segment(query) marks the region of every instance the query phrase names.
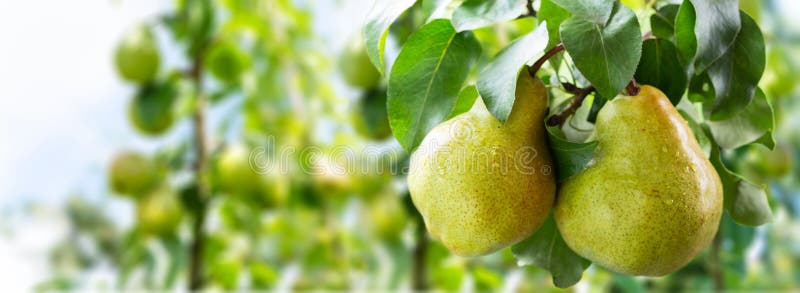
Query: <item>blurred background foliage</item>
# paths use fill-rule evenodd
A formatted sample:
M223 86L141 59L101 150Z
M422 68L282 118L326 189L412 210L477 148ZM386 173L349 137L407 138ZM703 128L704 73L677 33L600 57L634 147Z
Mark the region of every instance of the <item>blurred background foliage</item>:
M407 156L391 136L386 114L385 81L369 63L356 27L332 37L346 39L340 48L331 48L314 28L324 12L314 8L315 1L287 0L176 0L173 11L145 20L121 36L113 64L121 77L138 90L129 99L128 124L144 136L157 137L170 132L176 123L187 121L205 131L188 132L163 144L154 153L122 148L107 169L107 196L116 201L129 201L136 207L132 224L124 225L100 203L75 194L62 206L70 226L66 238L52 245L48 273L35 288L40 290L92 288L154 290L190 287L192 271L199 271L200 287L224 290L253 289L339 290L426 289L453 291L555 291L548 273L533 267L518 267L508 249L480 258L453 257L442 245L429 239L407 193L403 171ZM800 100L798 94L800 43L796 28L787 28L775 1L740 0L741 7L759 21L767 41L768 62L762 84L777 114L776 150L754 145L723 154L728 165L768 186L775 218L771 224L756 228L739 226L725 216L716 244L680 271L662 278L636 278L615 274L594 265L571 291L709 290L786 290L800 287L800 167ZM476 30L486 59L534 26L534 19L523 19ZM389 40L403 40L424 23L425 1L408 10L390 30ZM624 0L625 4L645 15L656 1ZM180 51L179 62L165 62L164 49ZM87 277L100 269L114 276L101 282ZM221 110L220 118L210 122L202 116ZM397 48L387 48L389 59ZM346 0L332 0L335 7Z

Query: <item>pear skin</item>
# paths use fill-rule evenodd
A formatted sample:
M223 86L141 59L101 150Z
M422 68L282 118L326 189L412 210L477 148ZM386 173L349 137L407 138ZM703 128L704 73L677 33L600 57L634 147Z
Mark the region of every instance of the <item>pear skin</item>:
M595 132L599 145L587 168L565 181L559 189L554 215L558 227L566 243L578 254L608 269L629 275L660 276L673 272L686 264L712 241L717 231L723 206L723 192L719 176L703 153L690 128L662 92L652 86L642 86L638 96L621 96L608 103L598 114Z
M432 129L412 156L408 178L408 184L413 202L421 214L428 230L433 237L440 240L452 253L463 256L476 256L490 253L523 240L534 232L544 221L553 206L555 191L555 181L552 172L552 162L546 143L546 132L543 121L547 110L547 92L542 82L528 75L524 69L518 80L514 106L505 124L498 122L479 98L470 110L451 119Z

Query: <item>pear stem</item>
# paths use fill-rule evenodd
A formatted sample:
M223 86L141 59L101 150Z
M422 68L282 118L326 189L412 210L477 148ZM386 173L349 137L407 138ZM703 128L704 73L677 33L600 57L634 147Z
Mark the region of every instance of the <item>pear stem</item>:
M565 49L563 43L559 43L559 44L549 50L530 67L528 69L530 76L535 77L538 71L544 64L548 60L557 54Z
M634 96L638 95L640 90L640 86L638 84L635 79L631 79L631 80L627 86L626 87L625 91L628 96Z
M555 126L563 124L569 116L573 115L582 104L585 99L591 92L595 91L594 86L590 86L586 88L579 88L572 84L568 83L562 83L562 86L569 92L575 94L575 96L570 102L567 106L558 113L548 118L547 123L548 126Z

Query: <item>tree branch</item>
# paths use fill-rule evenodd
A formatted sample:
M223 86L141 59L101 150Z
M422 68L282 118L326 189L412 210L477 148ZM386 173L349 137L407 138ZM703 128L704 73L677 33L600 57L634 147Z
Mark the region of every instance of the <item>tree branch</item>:
M555 126L563 124L569 116L573 115L582 104L585 99L591 92L595 91L594 86L590 86L586 88L578 88L571 84L567 83L563 83L564 88L568 91L575 94L575 96L570 102L567 106L558 113L548 118L547 123L548 126Z
M193 121L196 158L193 171L194 171L197 188L197 199L199 204L197 210L193 211L194 216L194 221L192 224L192 241L190 245L189 280L189 291L199 291L204 285L204 269L202 256L205 244L205 239L204 230L208 198L210 193L204 177L207 163L207 153L205 125L205 108L206 98L203 92L202 74L205 49L203 47L193 59L190 77L193 81L195 85L197 94L193 117Z
M562 43L559 43L559 44L549 50L531 66L528 70L530 75L535 77L535 76L538 71L542 67L545 62L557 54L565 49Z

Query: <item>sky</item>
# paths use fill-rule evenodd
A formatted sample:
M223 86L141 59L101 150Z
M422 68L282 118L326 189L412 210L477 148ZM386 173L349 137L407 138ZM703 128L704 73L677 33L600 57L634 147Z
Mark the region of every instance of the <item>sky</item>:
M31 0L21 1L0 1L0 115L0 211L32 202L58 207L70 194L76 193L95 199L105 195L104 171L110 159L119 149L130 148L147 151L175 137L175 132L188 131L186 125L180 125L167 137L156 139L146 138L136 133L127 122L127 104L135 89L118 78L113 66L113 49L125 31L140 21L149 19L171 8L173 1L157 0ZM0 217L0 276L14 276L13 282L0 281L0 287L13 292L28 290L47 273L44 253L65 232L64 219L57 215L44 216L36 220ZM320 13L315 28L333 48L340 48L345 36L352 36L372 0L344 1L310 0L319 10L333 13ZM790 16L800 15L800 3L790 0L780 0L780 12ZM167 48L166 62L177 62L177 50ZM121 201L109 201L110 208L130 212ZM787 17L790 27L800 27L800 17ZM3 237L8 227L25 227L12 233L14 237ZM166 43L166 35L160 34L161 44ZM118 217L127 217L123 211ZM342 2L347 4L336 9Z

